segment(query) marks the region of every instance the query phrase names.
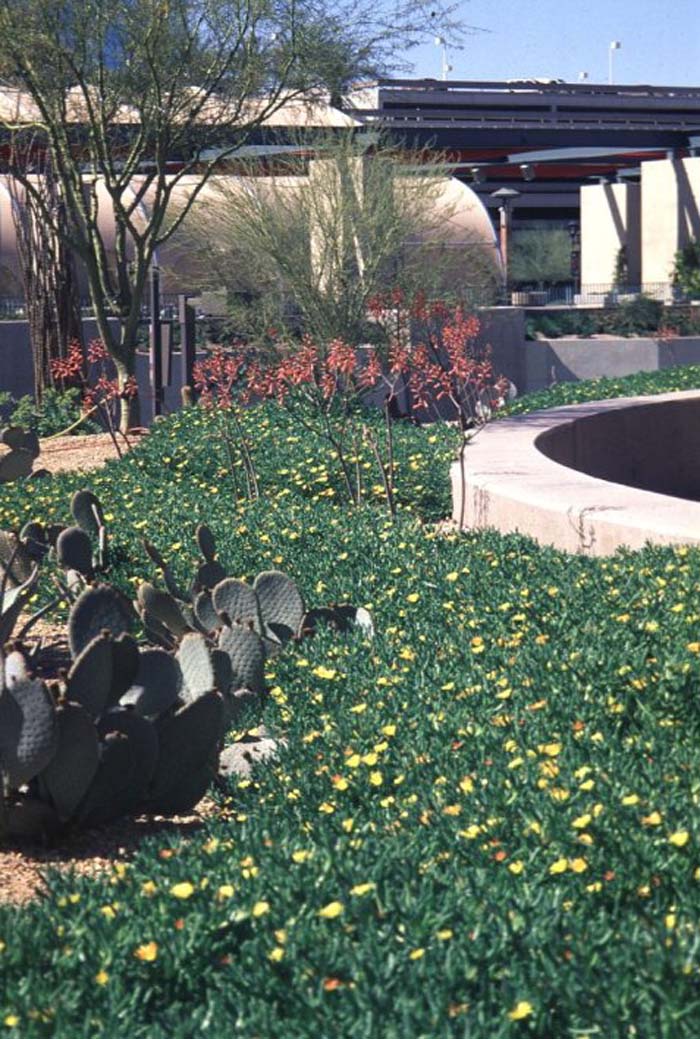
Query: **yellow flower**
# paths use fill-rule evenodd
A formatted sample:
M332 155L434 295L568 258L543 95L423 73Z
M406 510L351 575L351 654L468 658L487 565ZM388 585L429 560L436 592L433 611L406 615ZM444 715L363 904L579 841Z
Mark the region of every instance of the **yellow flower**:
M268 954L268 959L274 962L280 962L284 958L285 952L284 948L280 946L275 946Z
M640 799L638 795L634 793L622 796L621 803L624 806L633 806L639 803Z
M445 578L446 581L453 582L457 581L459 576L458 572L454 571L447 574Z
M450 928L446 928L440 930L436 932L436 937L441 941L446 941L450 940L453 936L453 932Z
M320 665L313 669L312 674L319 678L330 680L336 677L337 673L335 669L329 669L322 665Z
M538 746L538 751L543 754L549 757L557 757L561 752L562 748L562 744L557 742L550 742L552 743L543 744Z
M343 903L334 900L318 910L318 915L325 919L333 919L339 916L343 913L344 909Z
M383 777L381 771L375 770L370 772L369 779L370 784L374 786L381 786L383 782Z
M260 917L268 913L270 909L270 904L266 901L259 901L254 904L252 909L252 913L253 917Z
M183 882L173 885L170 890L171 895L179 899L189 899L194 892L195 889L191 882Z
M4 1018L4 1022L5 1027L10 1028L14 1028L18 1025L20 1020L18 1016L13 1014L9 1014Z
M525 1019L533 1013L534 1008L529 1002L521 1000L514 1006L512 1010L507 1013L510 1020L516 1021Z
M372 882L366 882L353 886L350 890L350 894L356 896L362 896L375 889L375 884Z
M549 866L549 873L555 875L560 874L566 871L568 867L568 860L565 858L559 858Z
M570 860L568 864L570 869L575 873L581 873L588 869L588 865L587 861L583 858L575 858Z
M98 985L103 986L108 983L109 977L107 972L101 969L96 975L94 980Z
M425 948L417 948L412 950L409 954L409 959L413 960L417 960L421 958L425 955Z
M341 825L344 831L348 833L352 831L354 827L354 820L351 818L347 818L342 821Z
M112 919L116 916L116 912L115 908L111 905L106 905L101 907L100 911L103 916L108 919Z
M153 962L157 958L158 952L158 945L154 940L138 946L134 952L134 956L139 959L146 962Z
M149 896L153 895L157 890L157 886L152 880L148 880L142 884L141 890L142 894Z
M396 724L389 724L382 727L381 731L385 736L390 737L394 736L396 732Z
M298 864L304 863L308 859L312 856L312 852L310 850L300 849L292 853L291 857L294 862Z
M459 835L468 839L472 840L477 838L481 832L481 828L478 824L473 824L463 830L459 831Z
M677 831L671 834L668 839L669 843L677 847L684 847L687 843L689 839L689 835L688 831L682 830L681 831Z
M353 768L357 768L360 764L362 760L361 756L356 753L349 756L346 762L349 767Z
M659 826L662 822L662 815L657 811L653 811L648 815L641 818L642 824L648 826Z
M231 898L234 894L235 890L233 886L229 884L219 886L217 893L217 900L222 901Z
M471 793L474 788L474 784L472 780L469 776L464 776L461 780L459 784L459 788L462 793L467 794Z
M666 915L664 919L666 930L673 930L676 925L676 914L671 912Z
M419 593L413 593L407 594L406 601L410 603L415 603L420 599Z
M572 827L576 829L585 829L589 824L592 820L592 816L588 813L585 813L572 821Z
M515 875L518 875L522 873L524 868L524 863L520 860L515 860L508 865L509 871Z

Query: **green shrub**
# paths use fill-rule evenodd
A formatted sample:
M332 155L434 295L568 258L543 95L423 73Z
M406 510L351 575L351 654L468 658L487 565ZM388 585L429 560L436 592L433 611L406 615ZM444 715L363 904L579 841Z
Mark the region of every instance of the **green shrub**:
M16 402L9 418L13 423L35 431L41 437L47 437L62 432L70 427L80 418L82 412L81 401L81 390L75 387L64 390L50 387L45 390L40 405L29 394L22 397ZM103 431L97 422L87 419L71 432L77 435Z
M700 299L700 239L694 239L677 252L674 259L673 282L688 299Z
M21 909L0 908L1 1020L24 1038L188 1039L207 1034L314 1039L319 1036L563 1038L574 1034L696 1039L700 841L697 812L700 736L697 690L700 673L700 552L669 546L600 559L560 554L519 536L441 531L432 521L447 510L447 441L438 430L397 427L397 456L411 482L395 525L369 505L349 513L335 502L327 452L272 407L249 412L265 498L234 506L206 415L192 409L164 421L122 462L111 462L91 478L123 556L116 575L125 590L153 572L139 540L147 534L186 579L195 559L185 534L206 518L228 570L241 576L280 566L296 578L306 594L340 602L362 596L376 618L376 640L321 633L267 665L272 692L265 724L286 729L289 748L277 763L224 790L200 829L162 830L143 840L131 861L92 877L51 873L46 897ZM700 386L700 368L681 368L628 379L562 385L513 403L511 413L563 401ZM81 477L67 474L2 494L0 528L37 516L66 518L67 489L81 485Z
M605 330L610 333L625 336L641 335L645 333L657 331L661 325L664 312L664 306L662 302L643 295L636 298L622 303L606 312L604 320Z

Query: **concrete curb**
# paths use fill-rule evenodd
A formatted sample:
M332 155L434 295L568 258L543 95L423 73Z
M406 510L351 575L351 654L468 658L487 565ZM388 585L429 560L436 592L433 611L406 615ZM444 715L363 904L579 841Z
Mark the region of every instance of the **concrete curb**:
M544 544L577 553L608 556L621 547L642 548L647 541L656 544L700 544L700 390L648 397L624 398L557 408L493 422L476 436L465 451L463 479L458 461L451 468L454 521L464 527L526 533Z

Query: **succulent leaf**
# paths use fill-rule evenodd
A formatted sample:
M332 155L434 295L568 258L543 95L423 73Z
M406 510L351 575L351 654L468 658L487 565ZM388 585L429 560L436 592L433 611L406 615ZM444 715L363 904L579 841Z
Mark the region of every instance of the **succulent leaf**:
M255 580L254 585L264 622L283 643L298 634L305 611L304 601L294 581L282 572L273 570L260 573Z

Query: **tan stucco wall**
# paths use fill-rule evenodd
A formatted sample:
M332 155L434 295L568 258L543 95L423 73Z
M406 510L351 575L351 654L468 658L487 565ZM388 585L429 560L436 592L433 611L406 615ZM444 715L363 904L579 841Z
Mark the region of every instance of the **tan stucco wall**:
M628 268L628 283L633 286L639 285L641 278L640 185L631 183L586 185L581 188L581 286L610 286L613 281L618 252L622 247L626 247Z
M700 156L691 158L646 162L642 164L642 275L645 284L665 283L670 280L676 251L693 238L700 238Z

